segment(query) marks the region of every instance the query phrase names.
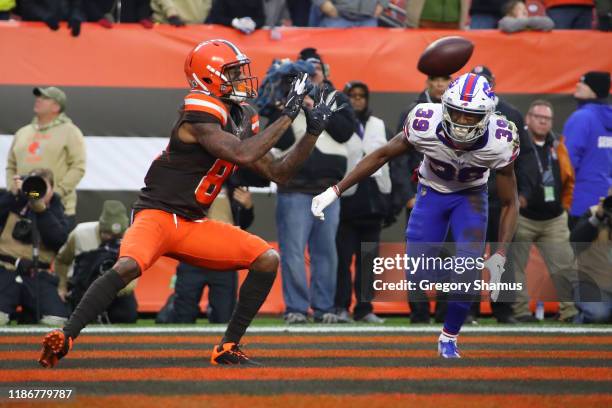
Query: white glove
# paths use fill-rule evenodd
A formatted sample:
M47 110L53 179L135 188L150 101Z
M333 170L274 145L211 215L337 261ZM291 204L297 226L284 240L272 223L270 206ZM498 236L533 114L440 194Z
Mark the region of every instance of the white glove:
M316 217L323 221L324 219L324 215L323 211L331 204L339 198L338 194L336 192L335 186L328 188L322 193L314 197L312 201L311 210L312 214Z
M234 18L231 23L233 27L242 32L246 34L251 34L255 29L256 25L252 18L248 17L244 17L242 18Z
M501 278L505 270L504 265L505 267L506 257L501 254L497 252L486 260L483 265L489 270L490 274L490 284L497 284L501 282ZM499 289L494 289L496 290L491 290L490 295L492 301L496 302L499 295Z

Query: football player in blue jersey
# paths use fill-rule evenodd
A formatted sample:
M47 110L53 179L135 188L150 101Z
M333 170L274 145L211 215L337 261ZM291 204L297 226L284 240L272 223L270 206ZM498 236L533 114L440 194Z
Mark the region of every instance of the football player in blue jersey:
M416 203L411 215L406 232L407 252L408 257L423 256L425 252L430 256L440 249L450 227L456 245L456 257L477 259L484 255L488 208L487 181L491 169L495 169L497 174L496 184L502 207L500 221L499 250L484 262L490 273L490 284L498 284L504 271L505 247L513 239L519 208L513 162L520 152L516 126L504 117L495 113L494 96L486 77L471 73L461 76L452 82L443 95L441 104L423 103L416 106L407 117L403 130L384 146L364 157L354 169L341 181L313 199L311 212L318 217L324 219L324 210L348 188L374 173L388 161L413 149L423 153L424 158L419 169L419 183ZM439 354L445 358L458 358L457 337L468 312L476 291L470 293L460 292L450 294L447 314L438 344ZM451 272L450 280L454 282L474 282L479 279L479 271L473 263L471 267ZM432 280L438 271L407 271L409 281ZM491 296L495 301L500 291L492 289Z

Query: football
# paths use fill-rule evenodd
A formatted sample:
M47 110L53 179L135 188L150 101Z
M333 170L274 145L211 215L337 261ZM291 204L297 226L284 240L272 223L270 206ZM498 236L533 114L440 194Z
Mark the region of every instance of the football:
M419 71L429 76L448 76L460 70L469 61L474 49L474 44L469 40L460 36L450 36L440 38L432 43L424 50L419 59L417 67Z

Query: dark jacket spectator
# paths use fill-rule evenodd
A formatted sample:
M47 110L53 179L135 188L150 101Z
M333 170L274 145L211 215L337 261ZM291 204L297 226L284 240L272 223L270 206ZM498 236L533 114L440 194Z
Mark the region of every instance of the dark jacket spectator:
M516 320L525 322L534 321L529 308L530 295L528 291L525 269L529 256L531 245L535 243L544 259L556 290L559 302L559 320L571 321L578 313L574 305L573 291L578 278L574 267L575 261L569 239L570 234L566 210L571 203L573 193L574 179L569 157L562 138L556 138L552 132L553 106L546 100L534 100L525 116L531 142L536 152L534 158L537 164L537 186L528 202L522 199L514 242L511 248L511 258L516 282L523 282L523 289L516 292L516 302L512 305ZM532 288L531 296L535 296Z
M602 199L599 204L593 206L579 219L570 236L570 241L573 242L577 257L579 272L579 300L577 304L580 311L578 319L579 323L609 323L612 316L612 276L609 272L610 266L609 252L612 239L612 189L610 189L606 200Z
M86 19L82 7L82 0L21 0L18 5L19 14L24 21L44 21L52 31L59 30L59 21L67 21L72 35L76 36L80 35L81 23Z
M151 0L97 0L95 1L87 1L83 3L83 7L86 19L91 22L96 22L106 28L112 28L113 24L117 22L126 23L139 23L146 28L153 28L153 23L151 17Z
M263 0L213 0L212 6L210 13L206 22L212 24L219 24L234 28L247 34L251 33L257 28L264 26L266 17L264 9Z
M379 244L383 218L387 217L389 194L391 190L391 182L388 165L384 165L374 174L344 192L340 200L340 222L336 238L336 245L338 253L338 271L335 304L340 321L350 321L348 310L352 300L353 288L350 269L354 254L357 258L354 286L354 292L358 300L353 313L355 320L371 323L380 323L384 321L374 314L371 302L368 298L373 297L372 286L373 278L372 267L373 257L378 255L378 250L362 252L363 242ZM387 133L384 122L373 115L369 105L369 89L365 83L354 80L346 85L343 92L348 96L357 118L357 130L347 143L348 155L348 171L352 170L363 157L387 143Z
M498 21L502 18L504 14L502 11L503 7L507 0L472 0L469 11L470 19L470 29L493 29L497 28Z
M16 215L28 219L36 215L42 243L49 251L50 258L41 253L41 259L45 264L45 260L50 261L53 255L50 254L57 252L66 241L68 234L64 213L64 209L58 194L54 193L49 204L47 209L40 213L35 213L28 205L27 199L20 195L16 196L8 192L0 193L0 228L4 229L11 214ZM1 252L6 251L10 247L4 247Z
M353 110L349 104L348 97L340 92L336 92L336 106L346 106L341 110L335 112L326 129L319 137L317 144L311 154L294 177L286 184L279 186L279 192L296 192L312 194L318 194L322 192L328 187L335 184L343 178L346 172L347 164L347 151L344 145L351 137L355 129L355 118ZM297 142L298 138L304 136L306 121L303 111L288 129L276 145L276 154L282 154ZM326 82L328 87L333 85L327 78L328 71L321 58L313 48L303 50L300 58L317 66L317 72L312 76L313 82L317 83ZM277 110L269 116L270 121L274 121L281 114L281 110ZM322 142L326 149L321 148Z
M68 309L62 302L57 292L58 278L49 272L50 267L57 252L67 239L68 230L60 197L53 193L53 174L47 169L34 169L28 176L38 176L45 180L47 190L41 199L29 200L22 191L23 177L15 176L7 192L0 193L0 324L7 324L19 304L24 308L20 321L27 323L41 323L60 326L68 316ZM34 251L35 236L39 236L38 264L34 269Z
M543 0L546 10L547 15L554 21L554 26L558 29L591 29L593 22L593 9L595 4L595 0Z

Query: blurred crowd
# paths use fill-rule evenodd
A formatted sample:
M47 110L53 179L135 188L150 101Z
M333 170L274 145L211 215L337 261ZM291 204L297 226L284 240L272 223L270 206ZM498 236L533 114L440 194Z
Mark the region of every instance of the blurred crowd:
M497 29L509 33L528 30L547 31L554 29L597 29L609 32L612 3L608 0L98 0L94 1L72 0L0 0L0 20L16 19L26 21L43 21L51 30L59 30L60 21L66 21L73 36L79 36L82 22L93 22L109 29L119 23L138 23L145 28L151 28L156 24L167 24L177 27L193 24L218 24L231 27L245 34L249 34L263 27L273 28L278 26L347 28L352 27L391 27L471 30L482 29ZM274 32L275 39L279 39L279 34Z

